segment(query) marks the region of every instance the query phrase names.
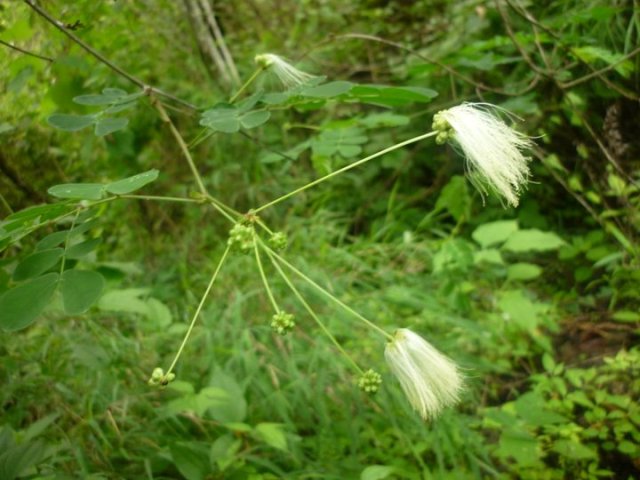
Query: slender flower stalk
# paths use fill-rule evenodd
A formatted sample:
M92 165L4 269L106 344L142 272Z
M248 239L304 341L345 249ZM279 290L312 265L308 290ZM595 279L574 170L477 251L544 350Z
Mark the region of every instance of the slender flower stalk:
M408 329L399 329L395 334L394 339L388 343L385 352L385 357L393 373L398 379L410 403L423 419L428 420L435 418L443 409L458 402L463 382L456 364L437 350L429 343L421 337Z
M275 74L286 89L290 89L304 84L314 78L314 76L300 70L290 64L278 55L268 53L255 56L255 62L259 68L272 71Z
M528 166L529 159L521 152L534 146L531 139L506 125L495 113L499 108L489 104L475 103L464 103L450 109L439 112L434 116L433 129L439 132L435 142L442 144L449 140L454 140L468 160L471 180L482 193L486 193L486 187L502 196L508 204L515 207L519 202L519 194L526 184L530 174Z

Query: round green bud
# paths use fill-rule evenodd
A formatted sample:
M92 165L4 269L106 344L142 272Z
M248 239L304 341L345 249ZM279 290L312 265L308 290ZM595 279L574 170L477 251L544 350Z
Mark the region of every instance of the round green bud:
M295 327L294 315L281 311L273 315L270 326L274 332L284 336Z
M280 252L286 249L288 243L288 239L286 233L282 232L276 232L271 235L268 241L270 247L275 251Z
M363 391L368 394L374 394L378 392L379 388L382 383L382 379L381 375L372 369L369 369L361 375L358 381L358 387Z
M255 231L253 226L238 223L230 230L228 240L228 245L234 250L244 253L248 253L254 249L255 237Z

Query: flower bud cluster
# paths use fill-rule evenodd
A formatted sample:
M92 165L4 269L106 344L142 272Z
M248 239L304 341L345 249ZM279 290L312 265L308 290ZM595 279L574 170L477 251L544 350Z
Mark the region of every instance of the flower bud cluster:
M148 385L153 386L166 386L175 379L175 374L171 373L165 374L162 368L156 367L153 371L151 376L148 381Z
M246 253L253 251L255 242L255 231L253 226L238 223L229 231L228 245L234 250Z
M270 326L274 332L284 336L295 327L294 315L281 311L273 315Z
M444 118L443 111L434 114L432 125L432 130L437 131L438 133L434 141L439 145L443 145L449 141L454 139L455 132L447 120Z
M364 392L372 395L378 392L379 388L382 383L382 379L381 375L372 369L369 369L361 375L358 381L358 387Z
M288 243L288 239L286 233L282 232L276 232L271 235L268 241L270 247L277 252L285 251Z

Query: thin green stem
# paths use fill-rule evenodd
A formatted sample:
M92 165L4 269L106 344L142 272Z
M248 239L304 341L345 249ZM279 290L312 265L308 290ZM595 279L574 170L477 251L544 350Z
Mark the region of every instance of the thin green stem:
M210 201L211 206L228 220L235 225L237 222L233 217L226 212L224 208L223 208L215 202L214 201Z
M191 334L197 319L212 288L216 280L220 270L230 250L230 246L228 244L211 278L204 294L201 299L199 304L194 314L189 327L181 344L168 370L165 375L165 378L172 372L178 360L181 355L188 340Z
M314 281L275 252L266 246L264 246L270 254L274 256L277 260L288 268L324 295L360 320L368 326L384 336L390 340L393 340L393 336L381 328L347 305Z
M257 239L254 242L254 248L257 266L264 285L266 291L270 301L274 309L276 314L280 313L280 309L277 303L270 287L266 276L264 270L260 256Z
M273 252L266 248L265 250L275 268L287 285L317 324L328 337L342 355L351 363L355 370L361 374L365 373L357 364L353 358L348 354L328 329L320 320L313 310L293 284L289 278L279 265L272 255Z
M0 200L7 210L8 210L9 214L13 214L14 212L10 205L4 196L0 192Z
M424 139L437 135L438 132L434 131L415 137L391 146L353 163L313 181L278 198L253 210L255 214L263 210L279 203L293 196L319 184L336 176L361 165L371 160L410 144L415 143Z
M129 199L134 199L154 201L180 202L185 203L202 203L202 200L198 199L179 197L162 196L142 195L119 195L118 198Z
M180 148L188 163L200 191L203 195L208 196L208 192L199 173L191 155L188 147L181 135L168 115L161 102L156 100L152 102L158 111L161 118L169 127Z
M259 67L261 68L256 69L253 73L249 78L231 98L229 101L232 105L239 97L253 82L265 69L264 67Z
M71 233L75 226L75 224L80 213L80 210L78 210L72 221L71 226L68 231L66 236L63 254L62 255L60 271L60 275L63 274L66 261L67 249L68 251L71 235Z

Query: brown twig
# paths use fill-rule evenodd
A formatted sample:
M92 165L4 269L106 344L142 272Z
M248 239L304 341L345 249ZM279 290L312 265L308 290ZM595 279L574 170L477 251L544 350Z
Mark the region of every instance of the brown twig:
M508 92L504 90L489 86L476 81L453 68L443 63L429 57L413 49L402 44L379 37L373 35L357 33L349 33L333 37L327 41L335 41L341 39L358 39L378 42L384 44L403 50L427 62L438 66L451 75L461 80L474 86L477 90L490 92L506 96L520 96L530 91L536 86L540 79L540 75L536 74L530 83L520 91L514 92Z
M4 45L23 54L25 54L45 61L50 62L50 63L54 61L54 59L49 57L31 52L20 47L18 47L10 43L0 39L0 44Z
M24 0L24 2L38 14L67 36L78 45L102 63L132 83L143 89L150 90L157 95L164 97L182 105L192 110L198 110L198 107L171 94L165 92L155 87L149 86L142 81L125 71L110 61L97 51L65 27L63 23L58 21L47 12L39 6L32 0Z

